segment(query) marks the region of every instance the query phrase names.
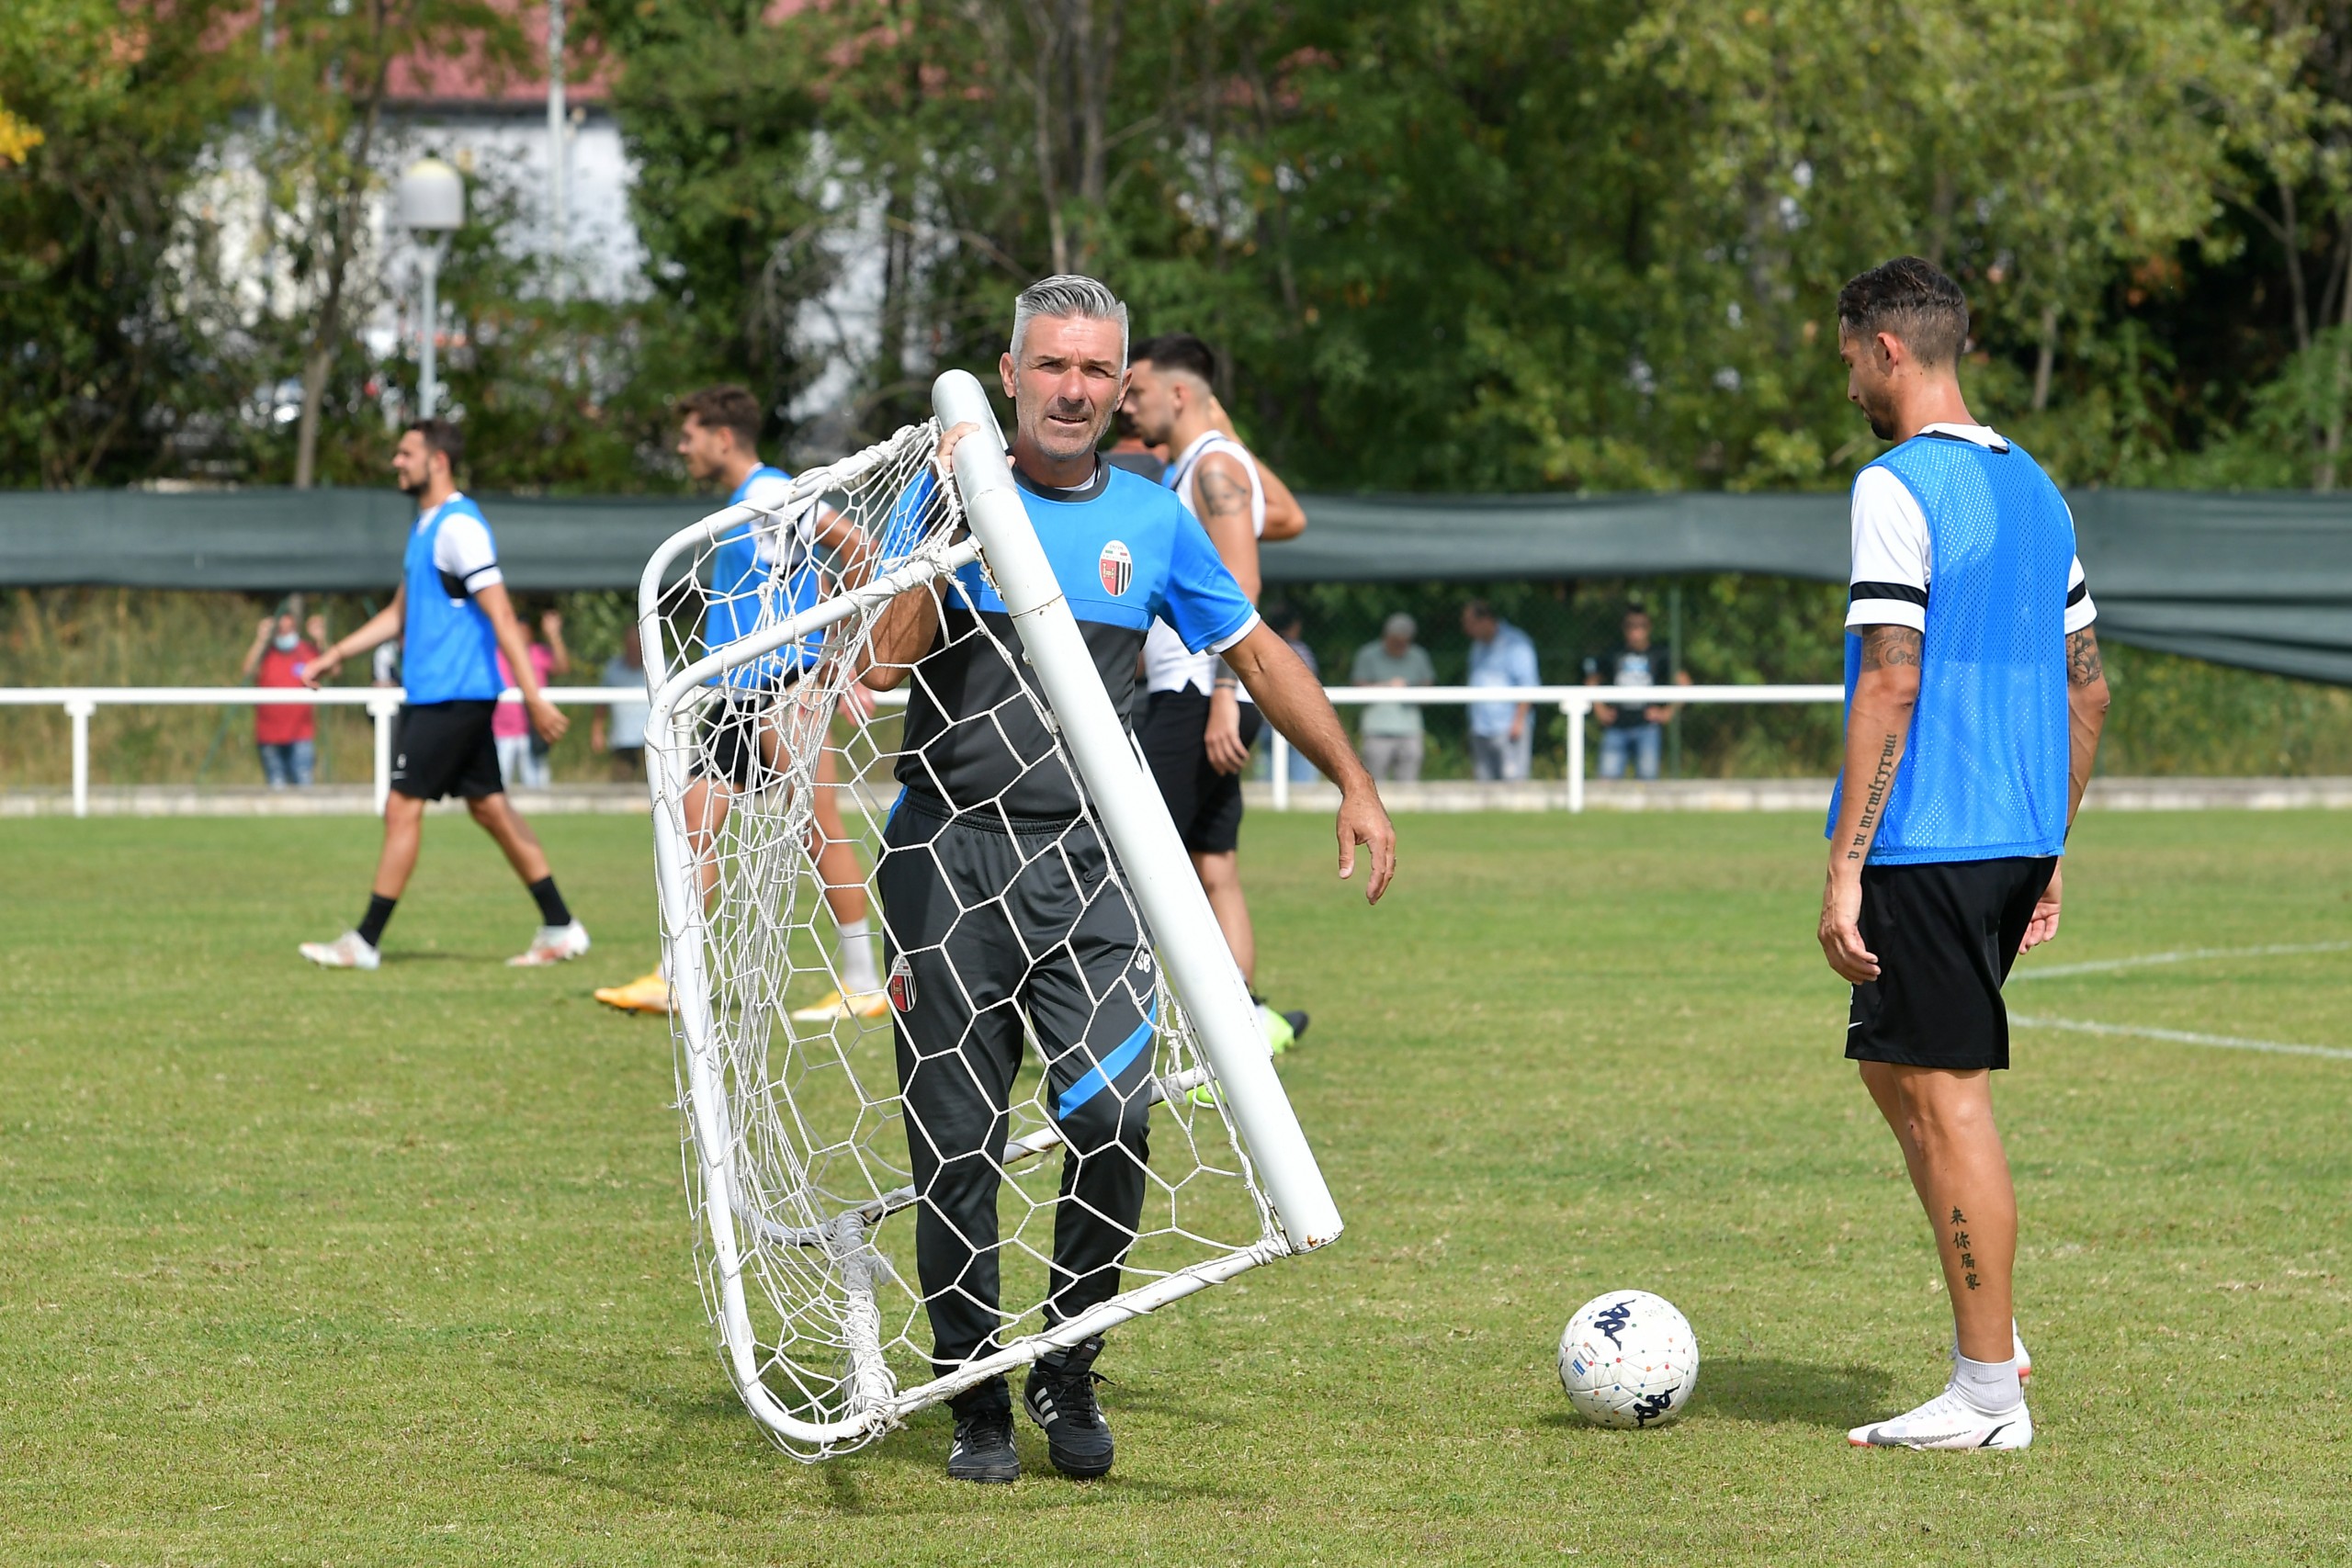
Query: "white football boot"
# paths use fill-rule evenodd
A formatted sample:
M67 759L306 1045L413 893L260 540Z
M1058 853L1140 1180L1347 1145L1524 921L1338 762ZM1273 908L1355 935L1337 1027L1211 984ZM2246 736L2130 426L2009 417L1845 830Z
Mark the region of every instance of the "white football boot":
M1977 1410L1952 1389L1949 1389L1909 1413L1849 1430L1849 1443L1861 1447L1903 1447L1917 1450L2023 1450L2030 1445L2034 1432L2030 1417L2022 1399L2011 1412L1991 1416Z
M582 925L576 919L565 926L540 926L526 952L506 961L510 967L545 966L567 961L585 954L590 949L590 939Z
M349 968L374 972L380 965L380 950L368 942L355 931L349 931L331 943L302 942L299 950L302 957L321 966L330 968Z

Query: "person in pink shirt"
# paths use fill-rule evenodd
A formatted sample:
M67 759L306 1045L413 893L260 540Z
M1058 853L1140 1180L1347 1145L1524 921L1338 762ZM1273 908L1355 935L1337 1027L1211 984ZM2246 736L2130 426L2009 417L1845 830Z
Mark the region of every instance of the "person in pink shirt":
M533 730L523 705L517 698L502 698L492 716L492 732L503 779L509 787L547 787L551 781L548 748ZM531 643L526 652L539 683L543 688L553 675L568 675L571 664L562 636L562 616L550 609L538 617L541 638ZM503 651L497 655L500 676L510 689L515 685L513 672Z
M316 720L314 708L307 704L264 704L254 708L254 737L268 788L311 787L314 777ZM297 613L290 610L261 620L244 660L241 675L263 688L300 688L307 665L318 657L317 640L323 623L314 615L310 637L297 630Z

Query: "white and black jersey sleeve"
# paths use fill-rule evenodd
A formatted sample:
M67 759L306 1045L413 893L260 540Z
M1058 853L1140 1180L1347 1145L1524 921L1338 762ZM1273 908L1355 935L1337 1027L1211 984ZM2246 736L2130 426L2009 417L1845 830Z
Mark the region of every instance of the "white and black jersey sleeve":
M1870 468L1856 478L1851 504L1852 549L1847 628L1891 625L1925 632L1928 598L1933 571L1932 537L1923 512L1908 487L1886 468ZM2093 623L2097 615L2078 555L2070 561L2064 629L2070 636Z
M1933 544L1926 518L1911 491L1890 470L1880 466L1863 468L1855 480L1851 502L1851 565L1847 627L1895 625L1924 632Z
M503 581L490 534L481 519L466 512L453 512L442 520L434 544L435 565L452 600L474 594Z
M792 481L771 470L754 476L745 489L741 503L767 511L772 514L752 524L753 547L760 561L770 569L795 570L813 552L815 541L815 504L804 505L797 514L786 510L792 495Z
M2070 637L2091 625L2097 619L2097 608L2088 592L2085 570L2077 554L2070 563L2068 587L2064 623L2065 633ZM2067 508L2071 525L2071 508Z

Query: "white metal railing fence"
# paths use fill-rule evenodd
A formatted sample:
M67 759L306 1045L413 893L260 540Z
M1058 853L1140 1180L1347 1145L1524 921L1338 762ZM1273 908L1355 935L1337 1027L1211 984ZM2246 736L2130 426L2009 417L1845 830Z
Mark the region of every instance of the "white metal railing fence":
M1555 706L1566 718L1565 802L1569 812L1582 812L1585 803L1585 733L1587 718L1594 705L1733 704L1782 705L1843 702L1844 691L1840 685L1694 685L1639 687L1538 685L1521 687L1437 686L1412 688L1341 686L1325 689L1335 707L1397 702L1419 705L1505 703ZM1290 748L1285 738L1273 731L1271 750L1272 809L1288 810L1290 802Z
M90 765L89 722L99 706L181 705L270 705L365 706L374 721L373 797L375 810L380 812L389 795L393 723L406 693L399 687L267 688L242 687L92 687L0 688L0 706L62 706L72 723L72 789L74 816L87 817ZM561 706L646 703L645 692L634 688L548 687L547 694Z
M0 705L62 707L72 723L73 815L87 817L90 765L89 722L99 706L269 705L365 707L374 721L373 806L380 813L389 794L393 723L405 694L401 688L330 687L318 690L244 687L83 687L0 688ZM1538 685L1524 687L1331 687L1326 694L1337 707L1399 702L1419 705L1462 705L1474 703L1525 703L1557 708L1566 718L1565 802L1569 812L1581 812L1585 803L1585 732L1587 717L1595 705L1802 704L1842 702L1843 689L1838 685L1610 687ZM550 686L547 694L561 706L644 704L648 695L637 688ZM1271 732L1272 808L1286 811L1290 805L1290 745L1278 732ZM901 705L907 694L902 691L878 694L877 706Z

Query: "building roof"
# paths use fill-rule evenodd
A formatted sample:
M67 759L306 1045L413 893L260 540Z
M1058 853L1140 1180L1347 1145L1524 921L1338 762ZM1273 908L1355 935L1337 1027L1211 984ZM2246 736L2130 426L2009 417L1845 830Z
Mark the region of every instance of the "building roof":
M394 61L388 76L388 97L405 107L521 107L544 103L548 90L547 56L548 12L539 0L491 0L494 6L514 16L526 40L526 59L520 68L509 68L486 57L478 39L470 39L462 51L412 54ZM585 32L583 9L575 3L568 7L565 50L567 99L576 104L601 105L608 99L616 67L595 39Z

